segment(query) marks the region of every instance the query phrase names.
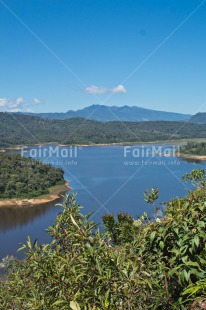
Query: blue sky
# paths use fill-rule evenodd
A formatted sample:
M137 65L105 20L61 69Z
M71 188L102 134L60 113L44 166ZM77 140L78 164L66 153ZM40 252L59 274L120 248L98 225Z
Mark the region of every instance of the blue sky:
M190 0L70 0L0 0L0 111L4 111L65 112L70 109L79 109L94 104L138 106L151 109L193 114L202 111L206 111L206 1Z

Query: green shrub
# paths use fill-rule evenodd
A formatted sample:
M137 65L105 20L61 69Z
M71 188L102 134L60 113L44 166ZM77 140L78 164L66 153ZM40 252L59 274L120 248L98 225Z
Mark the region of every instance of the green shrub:
M193 309L197 303L204 305L204 297L206 292L206 186L203 182L201 187L189 192L185 198L172 200L168 202L165 216L152 221L148 218L146 212L140 219L135 219L124 213L118 214L117 218L110 214L103 217L106 233L100 234L97 225L90 219L92 214L84 215L80 212L81 206L76 203L75 196L67 195L63 207L63 212L58 215L55 225L46 229L52 238L51 243L38 246L36 241L32 245L30 239L22 248L26 253L26 260L19 262L14 260L9 262L9 271L1 277L0 286L0 301L1 309L33 309L51 310L62 309L83 309L87 310L122 309L164 309ZM153 198L149 201L154 203Z

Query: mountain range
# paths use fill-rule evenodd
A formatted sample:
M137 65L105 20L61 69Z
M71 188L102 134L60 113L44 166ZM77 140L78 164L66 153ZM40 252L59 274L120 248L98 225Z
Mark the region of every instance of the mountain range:
M66 119L80 117L92 120L100 121L104 122L111 121L127 121L131 122L154 121L189 121L192 116L188 114L184 114L169 112L152 110L134 106L131 107L126 105L121 107L113 106L109 107L104 105L91 105L91 106L81 109L75 111L70 109L68 112L63 113L23 113L25 114L29 114L34 116L38 116L45 119L56 120L64 120Z

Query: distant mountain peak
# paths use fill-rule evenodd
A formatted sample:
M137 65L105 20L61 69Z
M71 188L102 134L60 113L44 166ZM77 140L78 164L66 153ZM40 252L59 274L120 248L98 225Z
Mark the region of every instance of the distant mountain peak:
M193 123L197 123L202 124L206 123L206 112L198 112L198 113L192 116L189 121Z
M63 120L64 119L80 117L89 119L94 120L106 122L109 121L128 121L133 122L137 121L139 122L147 120L148 121L185 121L190 119L192 115L169 112L159 111L144 108L135 106L131 106L125 105L120 107L116 106L110 106L95 104L75 111L73 110L69 110L65 113L40 113L36 114L28 113L30 114L38 116L49 119L59 119Z

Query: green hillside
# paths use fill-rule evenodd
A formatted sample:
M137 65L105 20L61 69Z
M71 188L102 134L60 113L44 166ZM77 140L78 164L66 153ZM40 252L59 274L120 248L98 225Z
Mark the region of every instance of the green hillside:
M188 123L161 121L151 122L108 122L104 123L80 118L76 118L64 120L49 120L27 115L16 115L5 113L0 113L0 147L6 147L14 145L56 142L64 144L81 144L131 142L144 142L160 140L170 140L186 138L206 138L206 124L203 125Z

